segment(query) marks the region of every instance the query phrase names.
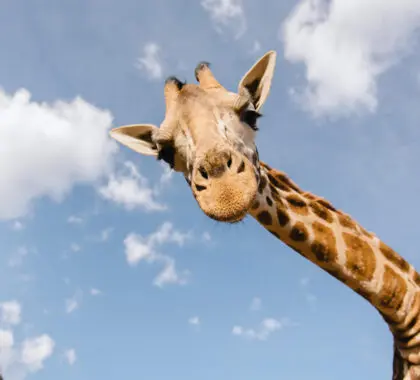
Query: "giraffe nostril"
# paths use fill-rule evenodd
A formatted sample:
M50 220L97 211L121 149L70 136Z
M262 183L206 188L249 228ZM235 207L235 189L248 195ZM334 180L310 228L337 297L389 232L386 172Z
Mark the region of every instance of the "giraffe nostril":
M232 159L231 156L227 162L227 167L230 168L232 164Z
M199 191L202 191L208 188L205 186L195 184L196 189L199 193Z
M238 174L245 171L245 163L246 162L242 161L237 170L237 172Z
M203 178L208 179L208 174L204 168L202 167L200 167L199 171Z

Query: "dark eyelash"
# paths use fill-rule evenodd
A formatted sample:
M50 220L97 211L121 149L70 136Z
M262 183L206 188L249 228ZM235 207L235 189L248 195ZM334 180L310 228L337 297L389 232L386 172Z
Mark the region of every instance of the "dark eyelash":
M258 118L262 116L263 115L254 110L246 110L244 111L243 111L241 116L241 120L246 123L255 131L257 131L258 130L257 123Z

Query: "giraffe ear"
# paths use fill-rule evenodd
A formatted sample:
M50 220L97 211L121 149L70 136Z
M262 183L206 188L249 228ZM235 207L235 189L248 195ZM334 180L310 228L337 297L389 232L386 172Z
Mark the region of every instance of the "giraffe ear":
M257 61L254 65L244 76L241 80L238 87L238 93L250 96L252 103L258 112L268 97L274 72L276 60L276 51L269 51Z
M141 154L153 156L157 156L158 152L157 147L153 139L153 133L158 129L156 126L149 124L136 124L134 125L127 125L112 129L110 132L110 136L122 144L137 152Z

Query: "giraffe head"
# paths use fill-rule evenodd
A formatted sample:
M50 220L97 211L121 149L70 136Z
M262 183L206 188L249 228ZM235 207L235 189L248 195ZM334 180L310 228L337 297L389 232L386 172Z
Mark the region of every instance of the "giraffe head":
M276 56L275 51L269 51L245 74L239 84L237 93L226 90L213 76L208 63L202 62L196 67L195 74L198 84L184 84L174 77L167 78L164 89L166 109L165 118L159 128L150 124L127 125L113 129L110 134L114 139L141 154L154 156L166 162L176 171L183 173L202 211L208 216L218 221L237 222L244 218L254 201L260 177L258 152L254 141L260 109L268 96L274 71Z

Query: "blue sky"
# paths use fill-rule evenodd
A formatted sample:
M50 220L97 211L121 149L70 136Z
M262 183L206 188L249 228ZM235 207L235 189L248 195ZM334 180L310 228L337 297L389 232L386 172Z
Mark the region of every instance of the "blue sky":
M417 175L420 156L420 65L419 42L420 6L416 0L402 2L290 1L211 0L193 1L76 0L70 1L4 2L0 16L0 174L0 364L7 380L39 379L84 380L117 377L121 379L246 380L261 379L382 379L391 377L392 345L390 334L377 313L362 299L275 239L250 218L238 225L222 225L208 219L198 208L184 180L150 158L140 156L108 139L109 128L128 123L160 123L164 115L163 82L171 74L192 82L196 62L209 60L217 77L228 89L235 89L239 80L258 58L272 48L279 53L270 97L263 110L257 142L262 161L288 173L301 187L325 197L360 221L419 268L420 258L417 247L420 181Z

